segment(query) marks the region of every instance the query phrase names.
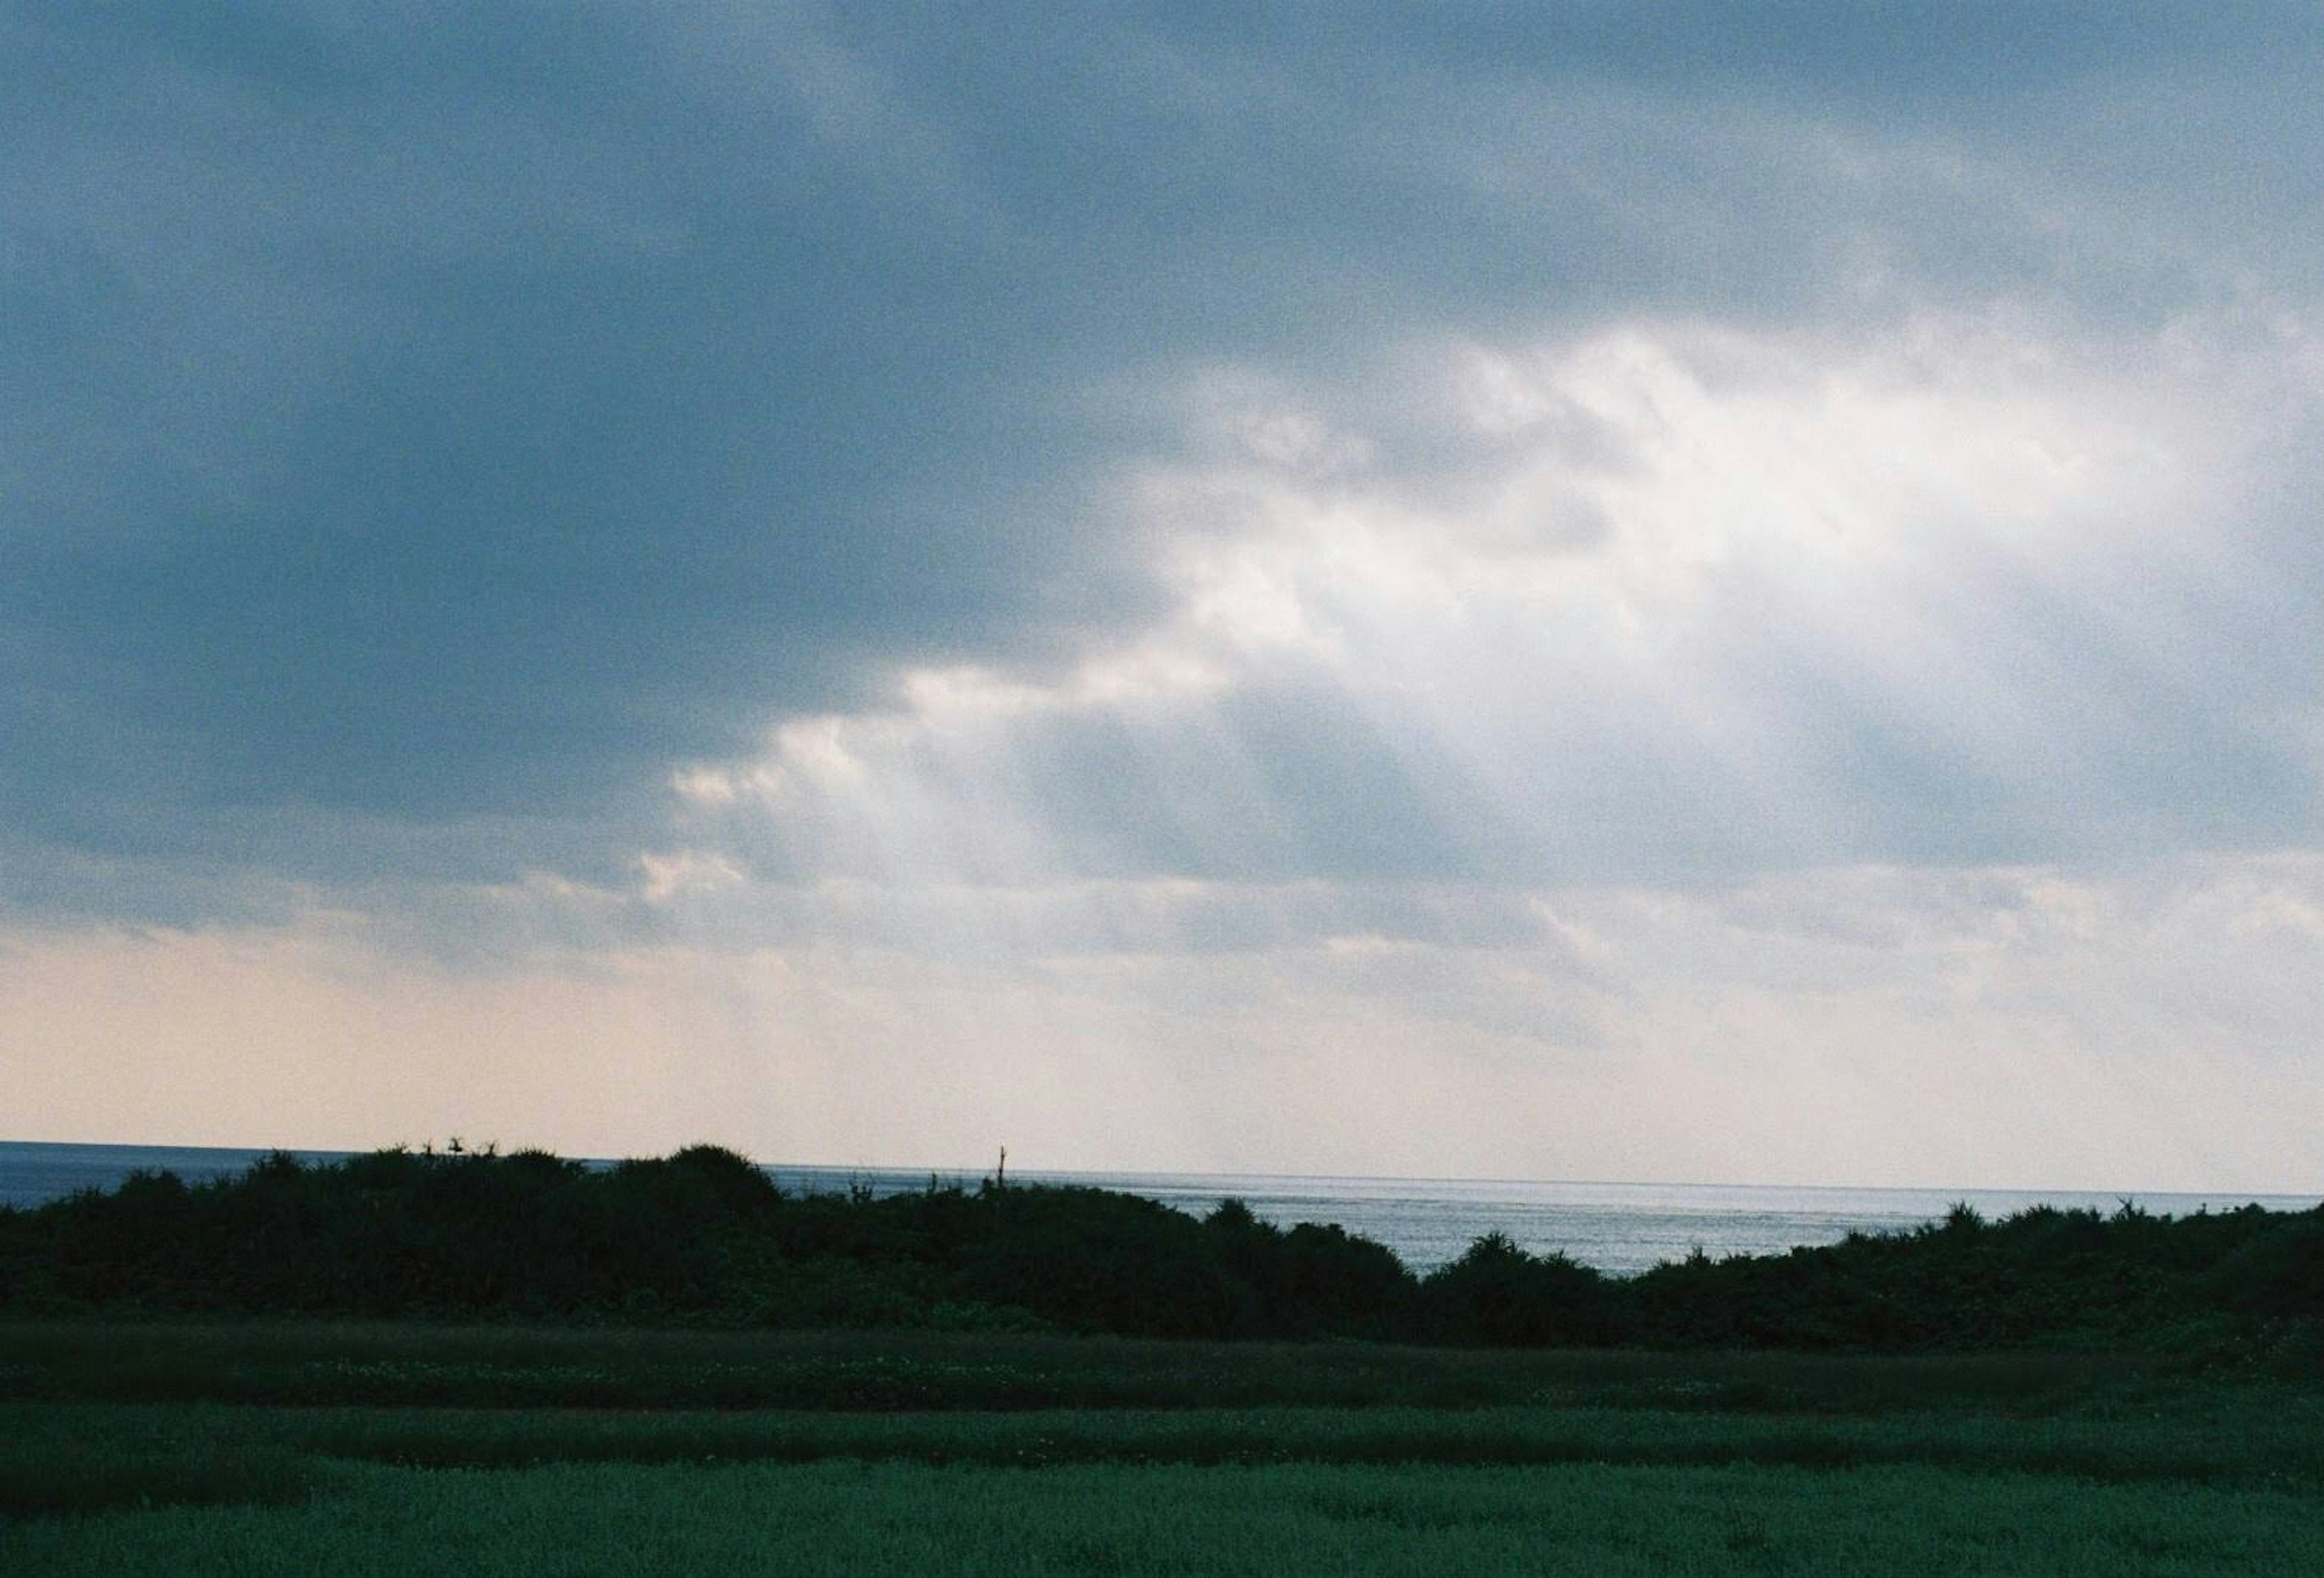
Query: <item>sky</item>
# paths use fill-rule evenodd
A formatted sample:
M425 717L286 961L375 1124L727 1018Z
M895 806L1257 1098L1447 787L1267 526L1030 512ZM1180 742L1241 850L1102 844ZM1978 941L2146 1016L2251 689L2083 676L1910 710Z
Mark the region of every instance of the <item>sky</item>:
M0 1138L353 1148L465 1139L616 1157L712 1140L770 1161L1178 1169L1563 1179L2282 1191L2324 1190L2324 33L2297 5L921 5L254 4L223 12L26 2L0 22Z

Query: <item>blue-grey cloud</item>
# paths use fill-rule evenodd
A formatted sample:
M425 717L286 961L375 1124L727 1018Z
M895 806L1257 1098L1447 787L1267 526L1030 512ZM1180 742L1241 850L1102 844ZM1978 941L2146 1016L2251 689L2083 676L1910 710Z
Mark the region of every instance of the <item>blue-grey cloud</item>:
M2315 286L2314 53L2292 8L1573 7L1119 13L1093 31L1039 8L344 7L253 6L219 18L28 5L11 14L0 84L0 845L15 897L94 913L181 912L276 881L511 881L542 867L607 882L659 830L673 763L741 758L781 718L869 704L905 668L961 660L1050 669L1168 609L1137 523L1106 512L1105 478L1177 441L1178 414L1142 396L1192 369L1226 362L1327 384L1413 335L1503 337L1636 313L1810 325L2020 294L2061 320L2157 327L2239 291L2294 300ZM1208 726L1235 744L1250 811L1197 826L1123 802L1142 754L1087 714L1033 750L1025 782L1098 868L1213 874L1466 874L1533 848L1328 690L1291 677L1239 687ZM1598 816L1707 827L1685 742L1646 739L1597 780ZM1954 815L1906 738L1868 715L1843 723L1866 766ZM1491 466L1415 434L1381 436L1381 467L1423 491ZM2254 758L2245 777L2281 803L2282 764ZM2193 103L2220 134L2171 141ZM2249 736L2229 730L2202 752L2230 761Z

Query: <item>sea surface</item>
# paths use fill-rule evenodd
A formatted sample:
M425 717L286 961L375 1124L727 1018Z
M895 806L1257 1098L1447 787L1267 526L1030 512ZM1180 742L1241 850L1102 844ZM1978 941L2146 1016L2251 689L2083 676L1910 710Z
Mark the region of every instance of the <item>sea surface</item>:
M1701 1250L1713 1259L1836 1242L1851 1231L1900 1231L1941 1217L1958 1201L1995 1220L2040 1203L2111 1213L2128 1203L2156 1215L2225 1210L2253 1202L2273 1209L2306 1210L2319 1204L2318 1195L1811 1186L1385 1178L1229 1174L1010 1172L1016 1181L1094 1186L1145 1196L1200 1216L1226 1198L1240 1198L1260 1218L1280 1224L1329 1223L1386 1245L1423 1274L1457 1257L1475 1238L1498 1231L1536 1253L1557 1250L1610 1273L1628 1274ZM189 1182L236 1174L265 1153L256 1149L0 1142L0 1204L32 1206L88 1188L109 1188L139 1169L172 1171ZM788 1192L898 1194L944 1183L976 1186L982 1176L947 1169L773 1166L765 1169ZM347 1153L302 1150L301 1159L330 1162Z

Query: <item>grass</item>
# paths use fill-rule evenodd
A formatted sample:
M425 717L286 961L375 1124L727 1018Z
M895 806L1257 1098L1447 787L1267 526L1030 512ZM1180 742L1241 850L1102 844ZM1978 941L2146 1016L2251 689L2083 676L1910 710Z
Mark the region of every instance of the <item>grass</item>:
M2274 1491L2176 1486L2126 1488L1912 1466L1840 1472L1757 1467L1637 1468L1592 1464L1488 1469L1290 1464L1242 1467L1084 1465L1028 1472L983 1466L846 1462L678 1469L622 1464L562 1465L515 1472L364 1468L344 1471L332 1500L297 1508L166 1509L0 1527L0 1569L52 1575L383 1575L454 1567L466 1574L718 1574L1143 1575L1689 1573L2087 1574L2098 1578L2324 1571L2324 1528L2310 1499Z
M25 1322L0 1323L0 1399L621 1408L964 1409L1123 1407L1600 1406L1834 1413L1997 1407L2027 1413L2174 1386L2177 1379L2150 1357L2032 1352L1911 1356L1451 1349L1348 1343L1284 1344L938 1333L809 1333L323 1322Z
M1348 1465L1425 1464L1471 1468L1591 1464L1665 1468L1735 1465L1835 1470L1904 1466L2070 1477L2081 1481L2324 1492L2324 1403L2310 1395L2181 1398L2171 1409L2080 1411L2038 1418L1975 1412L1840 1416L1622 1408L1278 1408L873 1414L521 1409L288 1408L222 1405L14 1404L0 1410L0 1509L22 1516L177 1502L294 1504L327 1488L336 1466L354 1463L434 1469L512 1469L584 1462L669 1465L878 1461L978 1467Z
M465 1573L1794 1573L2196 1574L2324 1571L2324 1388L2176 1374L2144 1359L2034 1354L1900 1359L1766 1353L1491 1352L1338 1345L1264 1347L1046 1338L300 1324L0 1324L0 1573L403 1573L456 1564Z

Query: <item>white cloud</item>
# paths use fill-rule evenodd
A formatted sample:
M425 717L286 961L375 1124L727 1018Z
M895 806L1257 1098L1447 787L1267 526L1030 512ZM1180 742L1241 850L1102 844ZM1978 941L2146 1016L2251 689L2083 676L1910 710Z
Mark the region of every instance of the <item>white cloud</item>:
M1300 455L1222 451L1208 440L1221 375L1199 374L1194 449L1127 477L1114 504L1143 521L1173 611L1063 670L929 669L906 676L892 707L788 724L762 761L689 771L696 807L755 816L781 870L935 882L1125 875L1351 877L1384 852L1349 829L1384 825L1414 868L1471 881L1491 870L1532 883L1871 860L1987 860L2304 836L2311 823L2310 701L2286 686L2276 642L2305 626L2268 577L2284 540L2264 505L2274 475L2255 437L2298 423L2284 382L2181 325L2157 374L2126 346L2052 344L2000 312L1967 319L1917 317L1862 343L1645 322L1566 343L1397 352L1405 401L1270 388L1301 432L1345 434L1346 454L1395 456L1430 431L1433 470L1380 461L1318 474Z
M2221 328L2181 328L2155 369L2121 346L2051 343L2001 316L1913 322L1859 344L1646 323L1568 343L1399 352L1408 404L1266 386L1355 458L1317 467L1312 448L1194 441L1130 476L1114 497L1144 521L1174 604L1155 623L1050 670L956 667L907 675L889 707L785 724L763 758L679 774L686 854L647 870L668 943L746 973L776 961L831 1042L792 1057L839 1133L881 1133L833 1092L862 1068L900 1112L883 1155L975 1153L970 1114L1080 1163L1938 1183L2298 1187L2319 1158L2296 1121L2318 1093L2308 1054L2324 970L2307 694L2273 662L2290 608L2271 577L2289 540L2265 505L2278 435L2306 420L2296 378ZM1126 1104L1158 1116L1144 1131L1074 1126ZM2278 776L2227 782L2254 760Z

